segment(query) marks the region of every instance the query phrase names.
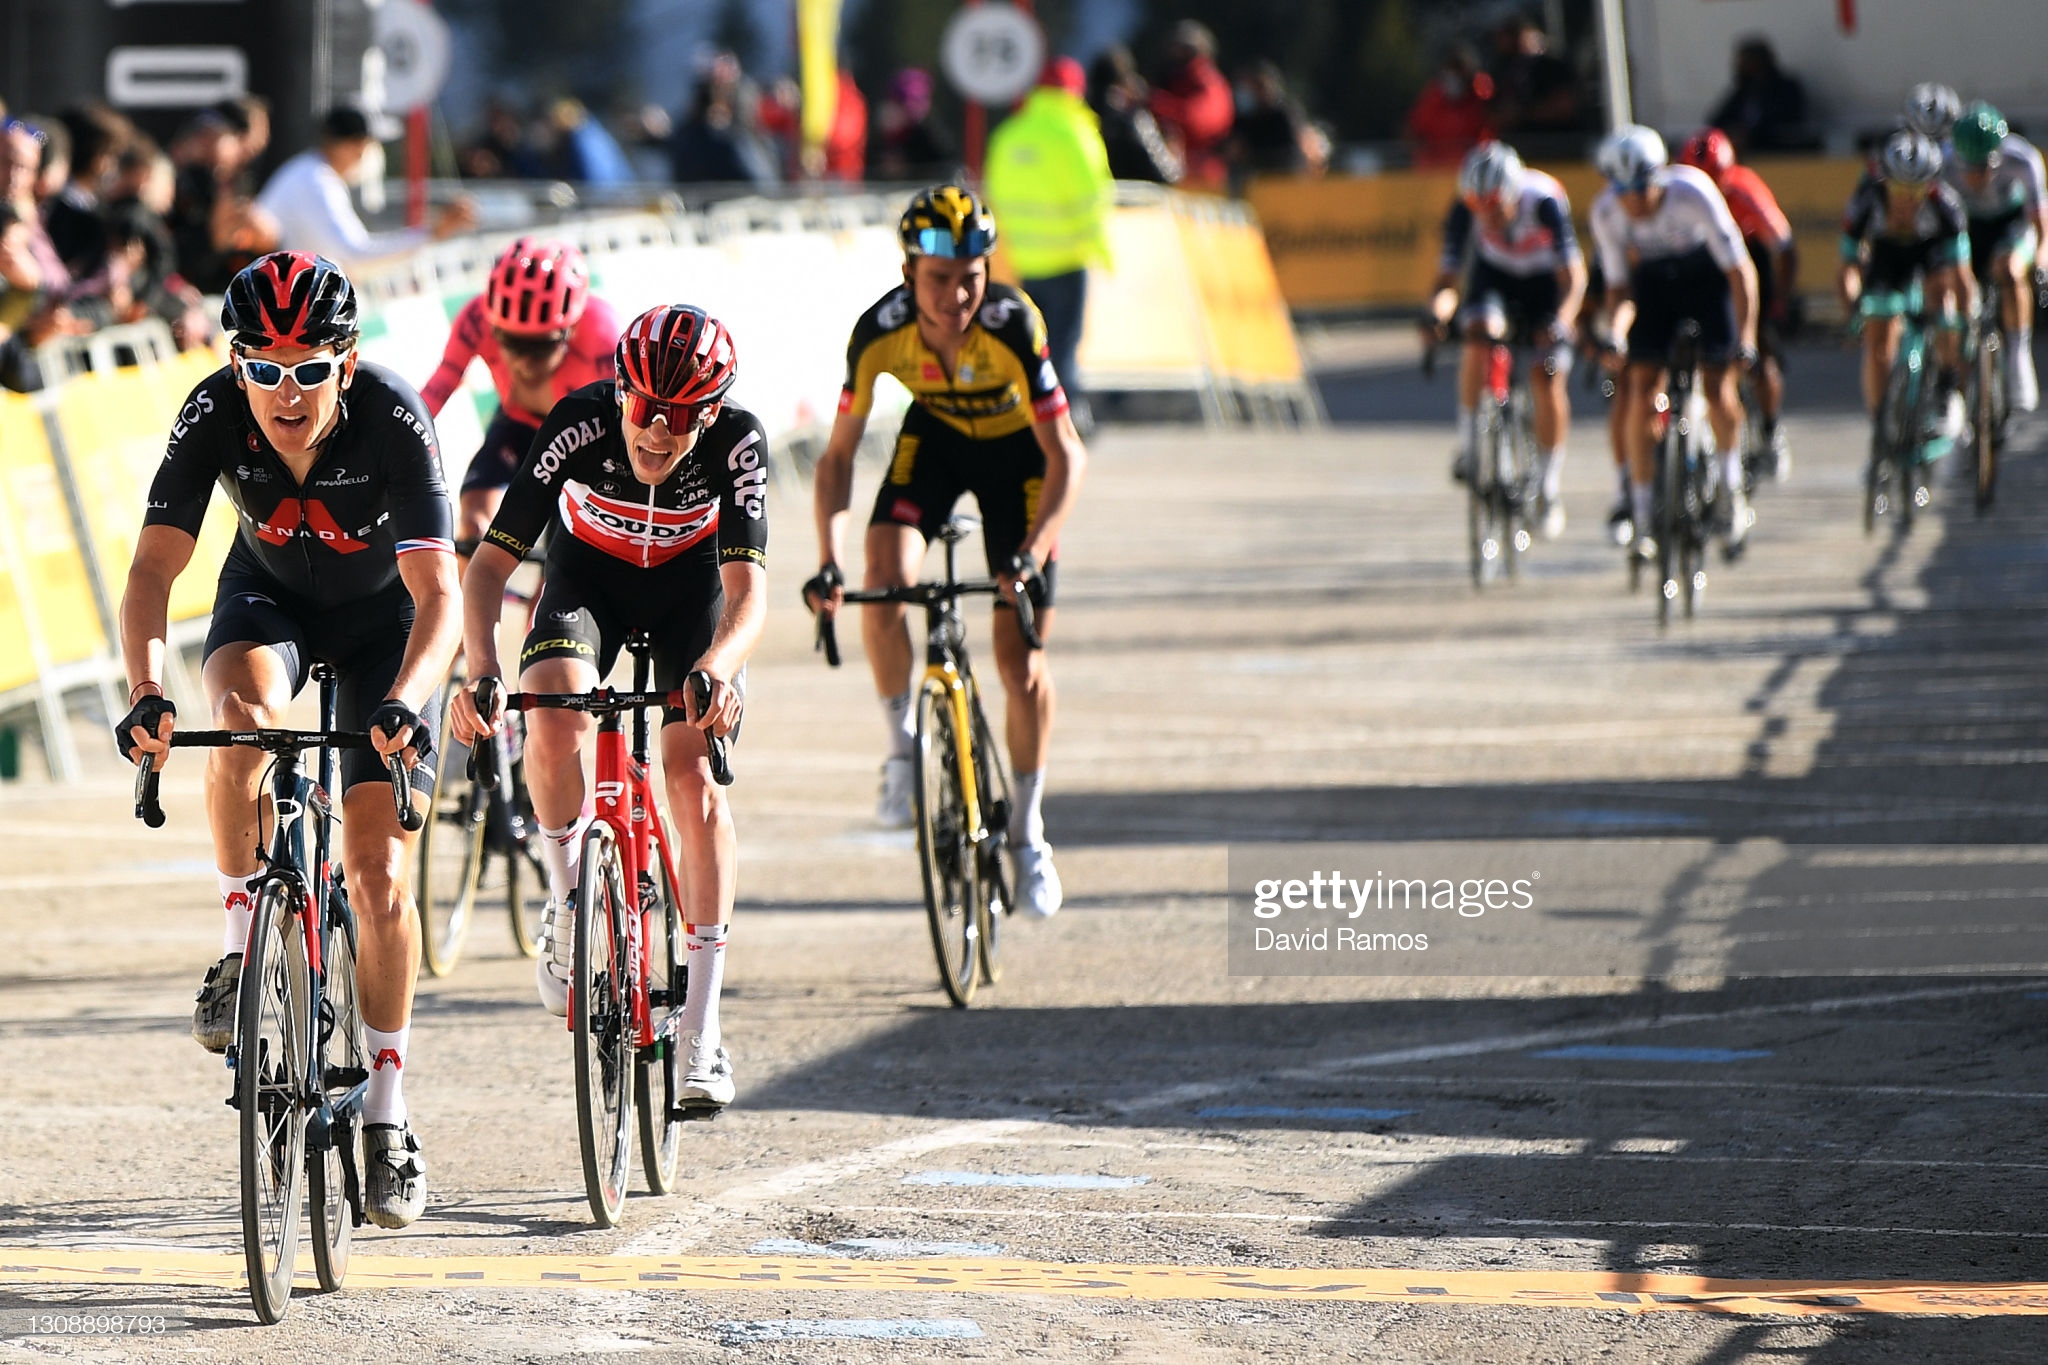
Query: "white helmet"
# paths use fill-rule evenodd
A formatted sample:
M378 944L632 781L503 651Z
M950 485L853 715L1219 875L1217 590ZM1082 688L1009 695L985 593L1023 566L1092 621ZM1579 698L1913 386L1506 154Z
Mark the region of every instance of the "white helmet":
M1903 129L1892 134L1883 146L1879 159L1880 173L1885 180L1908 185L1924 185L1932 182L1940 176L1943 164L1943 154L1939 146L1930 138L1914 130Z
M1477 145L1465 156L1458 173L1457 191L1462 198L1507 198L1519 185L1524 165L1514 149L1499 141L1486 141Z
M1627 124L1618 128L1603 141L1596 152L1596 166L1606 179L1620 188L1635 190L1646 188L1652 175L1668 163L1666 147L1660 135L1653 129L1638 124Z
M1961 112L1961 102L1955 89L1936 83L1920 83L1909 92L1904 111L1904 121L1908 128L1937 143L1948 137Z

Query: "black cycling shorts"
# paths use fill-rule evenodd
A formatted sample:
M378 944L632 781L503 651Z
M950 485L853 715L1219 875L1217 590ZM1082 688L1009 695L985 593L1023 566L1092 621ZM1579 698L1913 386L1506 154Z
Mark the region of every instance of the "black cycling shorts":
M906 413L885 479L880 486L869 524L898 524L916 528L928 542L937 537L963 492L973 492L982 516L984 549L990 576L1001 574L1022 543L1036 515L1045 472L1045 457L1031 428L989 439L971 439L913 402ZM1056 600L1057 548L1041 566L1041 580L1030 589L1034 607L1051 607Z
M1957 235L1904 241L1883 236L1870 240L1869 261L1863 272L1864 292L1905 293L1916 278L1971 259L1967 235Z
M723 586L715 570L707 576L699 565L682 574L619 563L616 573L594 563L579 564L573 575L551 561L520 657L521 670L551 658L581 658L593 664L601 680L609 675L631 631L646 630L651 641L652 687L657 690L677 689L711 645L724 604ZM664 707L663 725L688 722L681 708ZM744 697L744 668L733 682Z
M500 409L493 417L486 430L483 442L471 460L461 483L460 492L464 494L479 490L501 490L509 486L529 451L539 428L520 421Z
M317 660L337 669L337 729L367 731L369 717L387 698L401 666L414 617L414 603L401 582L365 600L337 608L317 608L295 600L264 576L247 572L231 558L220 579L203 657L229 644L252 643L268 647L283 660L291 677L294 697L305 685ZM339 757L343 793L364 782L390 780L385 761L372 750L344 750ZM416 791L431 798L435 782L435 766L444 756L437 752L413 768L409 780ZM421 711L422 723L431 734L439 727L440 689L436 688Z
M1465 287L1463 304L1455 320L1461 326L1480 320L1489 312L1499 312L1506 324L1505 340L1513 347L1532 346L1538 333L1557 320L1562 291L1556 272L1547 269L1532 275L1518 276L1501 269L1482 258L1474 258Z
M1780 327L1773 319L1779 289L1776 277L1776 257L1771 247L1760 239L1748 238L1745 243L1754 266L1758 288L1758 304L1757 327L1759 355L1783 359L1783 339Z
M1703 247L1686 255L1643 263L1632 274L1631 289L1637 312L1626 342L1631 361L1660 364L1668 358L1683 321L1692 320L1700 327L1699 360L1706 365L1727 364L1737 348L1733 297L1726 274Z

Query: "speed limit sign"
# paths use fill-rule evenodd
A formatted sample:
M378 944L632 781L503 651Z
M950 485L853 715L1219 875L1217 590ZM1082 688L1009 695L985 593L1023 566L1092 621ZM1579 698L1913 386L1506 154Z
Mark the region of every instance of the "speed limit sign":
M1003 106L1013 103L1031 89L1043 67L1046 47L1043 32L1034 18L1009 3L992 2L961 8L949 23L941 40L941 68L962 98L984 105Z

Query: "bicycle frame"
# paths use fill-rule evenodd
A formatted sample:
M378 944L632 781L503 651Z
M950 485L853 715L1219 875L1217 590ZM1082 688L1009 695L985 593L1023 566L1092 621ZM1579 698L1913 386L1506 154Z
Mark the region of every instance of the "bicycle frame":
M973 681L964 646L964 624L959 612L957 595L927 601L927 659L924 677L927 682L935 681L947 690L957 733L967 741L956 747L955 757L962 795L972 833L971 842L978 846L989 837L973 759L974 733L968 689ZM944 537L945 583L949 588L957 582L955 560L956 542Z

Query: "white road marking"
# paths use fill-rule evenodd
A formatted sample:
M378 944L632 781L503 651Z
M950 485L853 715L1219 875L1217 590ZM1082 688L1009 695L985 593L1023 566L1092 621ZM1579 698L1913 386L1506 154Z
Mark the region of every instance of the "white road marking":
M1950 1087L1844 1084L1809 1082L1754 1081L1677 1078L1611 1078L1564 1076L1442 1076L1400 1075L1376 1079L1375 1084L1390 1088L1413 1087L1647 1088L1720 1089L1790 1093L2033 1102L2048 1101L2048 1091L2013 1091Z

